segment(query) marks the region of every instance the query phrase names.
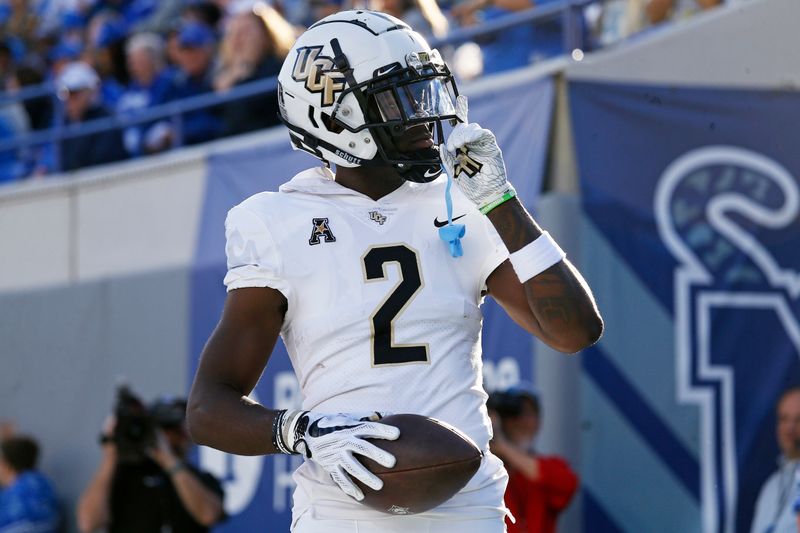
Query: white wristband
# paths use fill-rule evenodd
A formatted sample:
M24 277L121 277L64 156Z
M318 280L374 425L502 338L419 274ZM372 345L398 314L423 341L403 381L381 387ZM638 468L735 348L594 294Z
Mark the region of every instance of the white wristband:
M567 256L564 252L546 230L535 240L519 250L510 254L510 261L519 280L523 283L563 260Z

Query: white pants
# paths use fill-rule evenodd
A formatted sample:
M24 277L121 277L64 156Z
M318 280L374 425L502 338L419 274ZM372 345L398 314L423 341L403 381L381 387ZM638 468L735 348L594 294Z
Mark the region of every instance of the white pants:
M450 521L442 520L434 520L409 516L402 516L373 520L326 520L313 518L309 511L298 518L291 533L439 533L505 533L506 529L503 517L487 519Z

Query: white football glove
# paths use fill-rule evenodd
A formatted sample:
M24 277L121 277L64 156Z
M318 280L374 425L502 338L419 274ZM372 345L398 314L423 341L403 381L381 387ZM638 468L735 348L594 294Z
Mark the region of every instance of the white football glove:
M307 411L287 411L280 413L276 419L276 428L274 432L278 449L286 453L302 453L307 458L315 462L328 472L334 482L348 495L359 501L364 498L363 492L351 479L348 474L354 477L373 490L381 490L383 482L360 463L353 454L363 455L388 468L392 468L397 463L394 456L365 440L367 438L376 439L396 440L400 434L399 428L376 422L382 418L381 413L352 413L324 414Z
M454 127L446 142L439 146L440 156L445 170L454 180L464 194L484 213L515 194L514 188L507 179L503 157L494 135L491 131L480 127L477 123L467 122L468 105L466 96L460 95L456 103L456 113L463 121Z

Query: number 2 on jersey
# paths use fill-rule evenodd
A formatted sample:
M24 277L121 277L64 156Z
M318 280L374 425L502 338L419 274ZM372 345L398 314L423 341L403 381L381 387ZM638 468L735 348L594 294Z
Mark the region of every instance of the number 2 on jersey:
M396 263L399 267L400 281L371 315L372 337L372 357L374 366L410 363L428 362L428 345L398 345L393 342L394 332L394 321L407 307L423 286L423 282L417 252L406 245L398 245L377 246L370 248L362 258L366 281L370 282L388 279L384 266L389 263Z

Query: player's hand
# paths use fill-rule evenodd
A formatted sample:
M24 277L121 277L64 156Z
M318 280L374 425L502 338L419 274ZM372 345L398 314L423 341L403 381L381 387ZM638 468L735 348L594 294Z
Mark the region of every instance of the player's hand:
M456 113L463 121L454 127L446 142L439 146L440 157L445 170L454 180L461 190L482 212L513 191L513 186L508 182L503 157L494 135L490 130L482 128L476 123L469 123L467 119L468 109L467 98L461 94L456 101Z
M170 446L168 438L161 428L155 428L155 443L144 451L148 456L165 470L169 470L174 464L180 460L175 454Z
M354 413L324 414L306 411L286 414L287 422L282 430L284 441L291 450L302 454L319 465L330 474L333 481L348 495L359 501L364 498L363 492L349 476L352 476L374 490L380 490L384 483L360 463L353 455L358 454L369 458L387 468L393 467L397 461L394 456L365 440L366 438L393 440L397 439L400 433L398 428L377 422L383 416L379 413L358 414Z

